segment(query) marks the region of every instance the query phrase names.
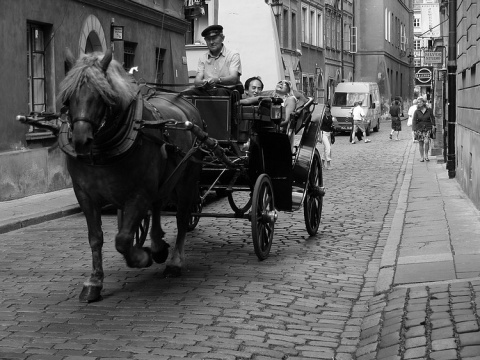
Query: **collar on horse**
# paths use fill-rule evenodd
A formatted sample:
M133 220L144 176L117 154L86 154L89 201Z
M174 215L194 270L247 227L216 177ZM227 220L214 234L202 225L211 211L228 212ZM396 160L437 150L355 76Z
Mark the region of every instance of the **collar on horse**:
M86 155L80 155L76 153L72 143L72 132L70 123L67 121L63 122L60 128L58 139L59 146L62 151L69 156L93 165L99 165L111 163L123 156L131 149L136 142L139 130L142 126L143 100L142 95L138 93L136 99L133 100L127 109L123 114L119 114L117 119L111 125L105 123L97 130L90 154Z

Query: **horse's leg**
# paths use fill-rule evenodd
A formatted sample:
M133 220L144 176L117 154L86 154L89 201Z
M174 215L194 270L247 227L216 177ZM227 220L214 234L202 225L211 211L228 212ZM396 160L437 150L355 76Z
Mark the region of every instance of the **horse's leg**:
M196 182L196 178L194 170L192 172L183 178L191 180L183 182L176 188L177 204L177 212L176 216L177 224L177 234L175 247L171 259L164 272L165 276L180 276L185 260L184 247L186 235L194 201L196 201L198 196L198 186Z
M89 244L92 252L92 263L93 269L90 277L88 281L84 283L82 290L79 297L79 301L84 302L92 302L101 300L101 291L103 287L104 272L103 270L102 249L104 240L103 237L101 217L101 207L97 205L84 193L80 189L75 189L75 193L80 206L85 216L87 224Z
M152 256L153 260L157 263L164 263L168 257L169 251L169 244L163 240L165 233L161 227L161 209L159 204L154 204L152 211L152 226L150 234L152 247Z
M149 204L145 197L138 195L124 205L124 213L121 226L119 231L115 238L115 249L123 255L128 267L142 268L151 266L152 263L151 250L147 247L140 248L134 245L134 234L142 219L147 215Z

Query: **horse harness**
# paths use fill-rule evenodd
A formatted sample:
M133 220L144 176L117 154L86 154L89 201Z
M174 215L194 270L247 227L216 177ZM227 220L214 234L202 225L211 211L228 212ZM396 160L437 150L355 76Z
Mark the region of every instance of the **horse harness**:
M149 100L151 96L144 98L139 92L124 114L119 114L111 126L106 125L106 115L112 115L112 109L108 108L100 125L94 132L95 141L89 155L81 155L77 154L72 144L72 127L76 121L88 121L79 117L70 121L65 118L68 114L68 106L63 110L62 121L58 135L58 141L60 149L69 156L75 158L91 165L100 165L111 164L124 156L143 138L158 144L161 148L162 157L166 158L168 154L182 156L186 160L199 161L191 156L199 149L198 143L187 154L170 140L169 131L186 131L185 123L170 119L164 119L159 111ZM152 115L153 119L145 119L143 115L144 108ZM157 129L159 133L154 133L146 129ZM196 143L203 141L196 138Z

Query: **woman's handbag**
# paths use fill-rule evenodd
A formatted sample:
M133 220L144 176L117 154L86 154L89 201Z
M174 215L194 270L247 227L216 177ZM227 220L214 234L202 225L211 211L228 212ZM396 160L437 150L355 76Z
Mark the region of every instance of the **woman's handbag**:
M335 143L335 139L334 132L331 132L330 135L330 141L332 145Z
M433 126L430 132L430 138L432 139L436 139L436 128L434 127Z

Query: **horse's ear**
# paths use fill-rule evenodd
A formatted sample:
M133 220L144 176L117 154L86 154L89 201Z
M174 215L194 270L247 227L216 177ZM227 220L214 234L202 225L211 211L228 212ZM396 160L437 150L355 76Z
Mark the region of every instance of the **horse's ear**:
M76 61L75 56L74 58L73 54L69 48L67 47L65 50L66 61L66 65L65 67L67 72L73 67Z
M103 58L100 63L100 66L103 71L106 72L111 61L113 56L113 53L110 47L106 52Z

